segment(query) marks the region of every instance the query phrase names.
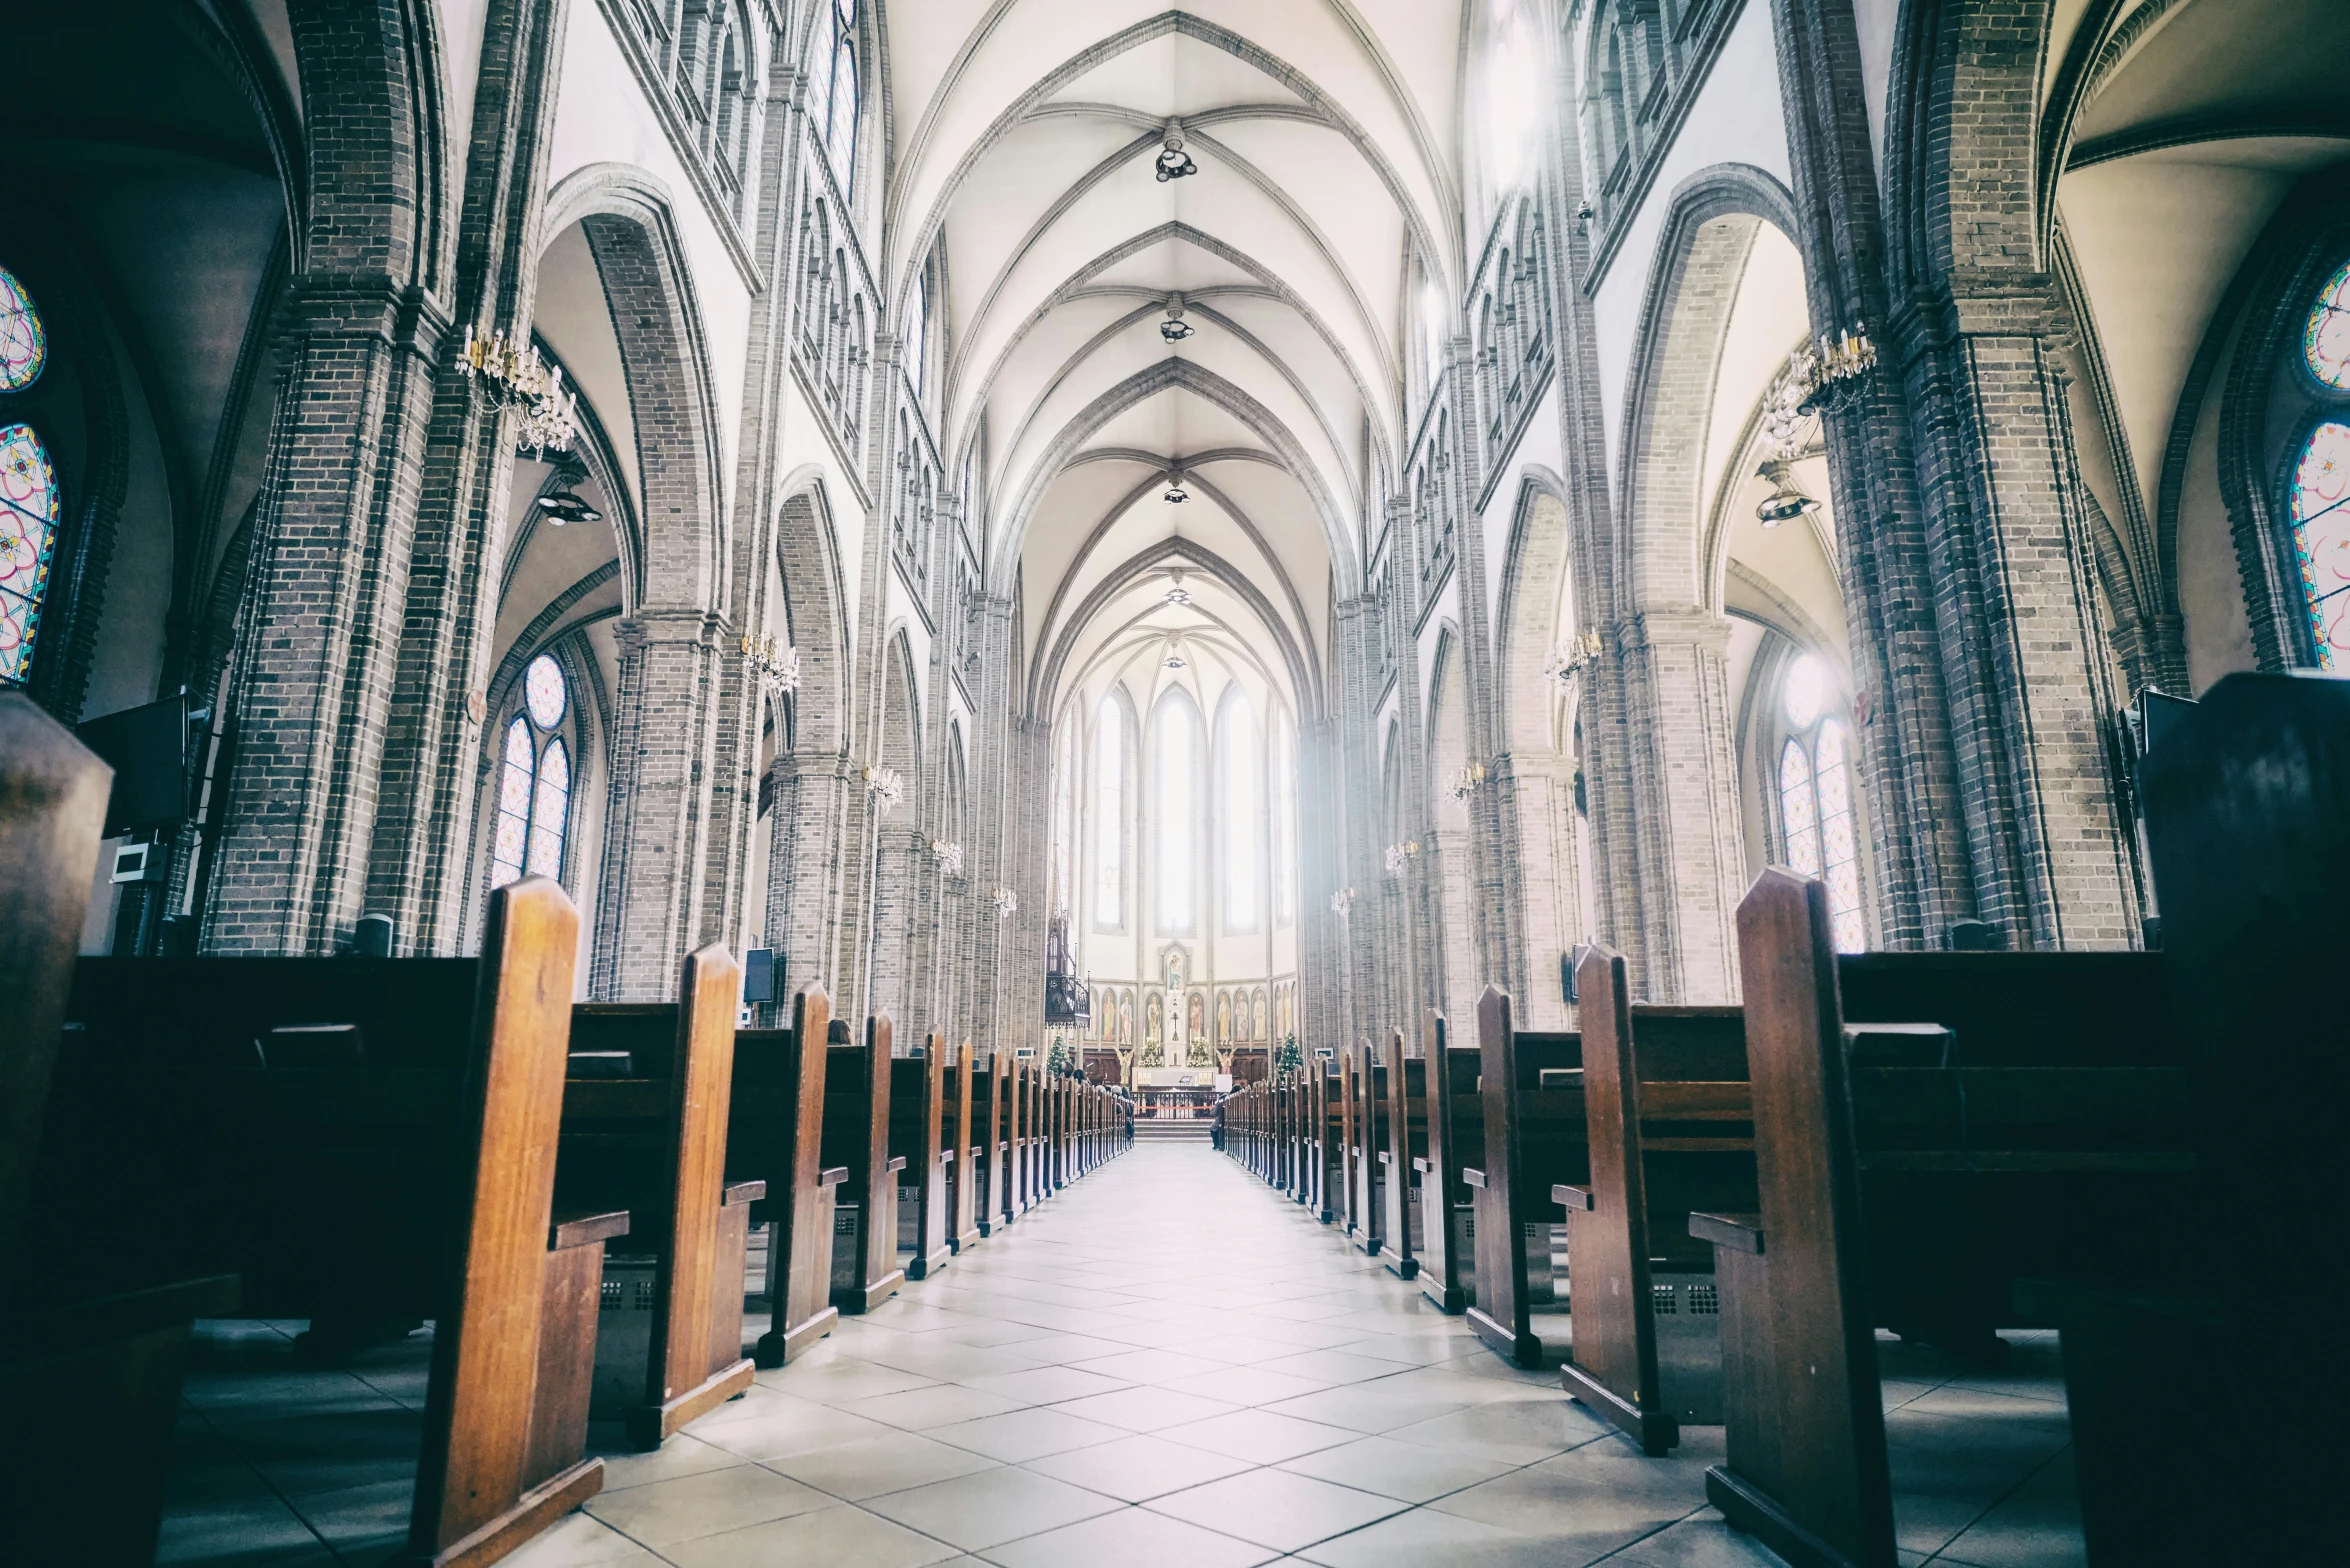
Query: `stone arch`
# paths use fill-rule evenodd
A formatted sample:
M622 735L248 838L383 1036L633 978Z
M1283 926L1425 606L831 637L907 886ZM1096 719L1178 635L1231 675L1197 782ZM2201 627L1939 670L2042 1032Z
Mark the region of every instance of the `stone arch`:
M307 221L298 238L296 271L324 278L373 278L447 298L453 255L448 129L441 96L445 65L438 36L438 7L427 0L305 0L286 9L303 88L301 135L308 148Z
M601 163L575 170L550 191L542 233L551 238L580 223L601 277L626 376L637 435L644 559L634 601L647 611L716 610L725 604L724 489L718 403L692 273L667 189L649 173L629 165Z
M886 640L880 710L878 766L894 770L901 777L901 800L874 824L871 972L866 1011L887 1013L907 1030L909 1045L918 1026L914 930L927 840L921 829L926 813L922 771L920 697L910 639L903 626L893 629Z
M1626 393L1618 516L1623 520L1616 547L1614 595L1619 610L1703 603L1703 528L1697 503L1702 480L1702 445L1686 440L1686 431L1703 428L1715 396L1715 376L1739 286L1760 223L1770 223L1793 242L1799 233L1792 196L1772 175L1750 166L1725 163L1684 180L1671 197L1647 286Z
M1454 796L1451 782L1470 765L1469 712L1465 645L1458 627L1446 621L1440 630L1431 666L1426 722L1428 768L1426 813L1431 841L1422 846L1422 857L1432 869L1436 895L1437 987L1431 1003L1452 1015L1465 1016L1482 986L1476 940L1483 923L1477 912L1472 843L1473 823L1469 795Z
M1497 673L1500 689L1497 702L1506 750L1512 754L1560 749L1556 680L1545 671L1550 656L1575 628L1571 538L1564 480L1547 468L1529 467L1522 476L1505 556L1497 618L1503 655Z
M786 627L800 662L800 683L795 702L799 721L797 748L811 755L844 751L848 741L844 679L848 666L848 611L838 553L839 525L826 484L804 470L787 478L784 499L777 512L773 548L782 576Z

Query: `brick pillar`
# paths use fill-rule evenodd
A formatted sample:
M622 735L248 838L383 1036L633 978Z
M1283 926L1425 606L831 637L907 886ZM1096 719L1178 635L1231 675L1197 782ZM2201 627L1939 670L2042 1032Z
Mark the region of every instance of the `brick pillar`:
M1936 617L1947 664L1958 773L1980 917L2007 929L2013 943L2038 947L2128 947L2137 939L2137 902L2110 773L2112 695L2090 575L2080 480L2072 462L2059 341L2066 328L2050 280L2036 276L1979 277L1900 312L1890 331L1916 423L1920 474L1928 500L1927 538Z
M309 274L290 286L286 380L272 437L232 706L238 755L228 785L227 821L206 906L204 949L213 953L330 954L359 916L377 804L377 772L396 675L433 371L449 326L427 293L382 274Z
M1642 901L1642 994L1658 1000L1727 1001L1738 997L1734 911L1743 891L1744 864L1732 729L1734 712L1725 674L1729 629L1723 619L1693 605L1644 609L1619 628L1615 639L1626 714L1624 751L1615 771L1641 804L1634 827Z

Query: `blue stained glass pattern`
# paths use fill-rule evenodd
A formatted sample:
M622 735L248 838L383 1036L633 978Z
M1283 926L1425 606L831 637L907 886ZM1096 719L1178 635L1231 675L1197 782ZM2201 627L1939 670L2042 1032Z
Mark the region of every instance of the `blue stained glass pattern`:
M2311 431L2296 467L2291 506L2293 534L2319 665L2330 671L2350 669L2350 424L2328 420Z
M1819 844L1810 760L1800 742L1791 739L1783 747L1780 774L1782 816L1787 837L1787 859L1791 868L1805 875L1819 874Z
M552 657L542 654L532 661L525 673L525 707L533 723L543 730L551 731L562 722L568 707L567 686L560 668Z
M37 308L13 272L0 266L0 392L18 391L30 386L40 375L46 360L45 328Z
M45 446L30 425L19 423L0 428L0 683L22 684L28 677L57 534L61 502L54 470Z
M2319 292L2305 328L2304 351L2310 369L2326 386L2350 391L2350 261L2335 272Z

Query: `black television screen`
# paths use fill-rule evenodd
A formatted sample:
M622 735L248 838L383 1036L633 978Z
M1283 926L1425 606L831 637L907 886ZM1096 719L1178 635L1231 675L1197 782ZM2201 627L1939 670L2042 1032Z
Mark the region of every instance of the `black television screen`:
M110 836L173 825L184 817L186 801L185 753L187 722L184 697L177 696L86 721L76 728L80 739L115 770L104 832Z

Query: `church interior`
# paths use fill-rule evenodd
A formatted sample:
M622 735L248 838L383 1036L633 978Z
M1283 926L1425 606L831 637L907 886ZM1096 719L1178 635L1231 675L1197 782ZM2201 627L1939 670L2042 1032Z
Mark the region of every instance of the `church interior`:
M0 1306L0 1559L34 1568L1144 1565L1346 1568L2129 1568L2350 1561L2322 1499L2350 1461L2350 1265L2326 1224L2350 1180L2336 899L2350 854L2350 18L2339 0L549 0L83 0L14 10L19 66L0 132L21 177L0 248Z

